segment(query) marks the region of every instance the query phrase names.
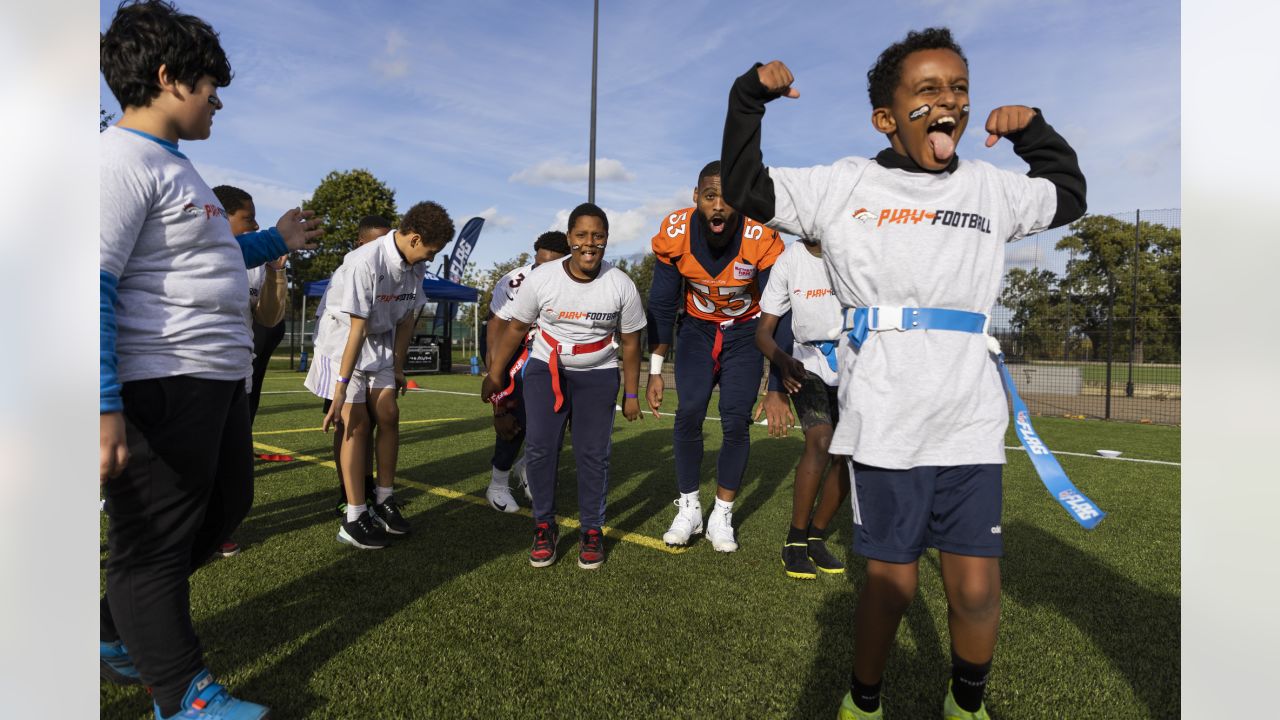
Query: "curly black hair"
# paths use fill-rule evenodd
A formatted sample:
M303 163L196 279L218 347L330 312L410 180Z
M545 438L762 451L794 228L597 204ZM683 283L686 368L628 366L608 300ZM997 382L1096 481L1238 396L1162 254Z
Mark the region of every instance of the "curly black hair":
M212 191L221 203L226 214L230 215L242 209L248 204L253 202L252 196L244 190L234 186L225 185L222 185L212 188Z
M391 229L392 223L382 215L372 214L364 217L360 220L357 228L357 232L362 232L367 229Z
M216 88L229 85L233 76L229 62L216 33L206 22L195 16L181 13L171 4L162 0L128 0L120 4L109 28L100 36L100 65L107 84L122 108L147 107L160 92L156 72L164 64L175 80L193 88L204 75L212 75Z
M880 54L875 63L867 73L869 99L873 108L888 107L892 105L894 92L901 80L902 64L906 57L916 51L936 49L943 49L955 51L968 67L967 59L948 28L940 28L927 28L921 31L909 31L904 39L888 47Z
M421 236L424 243L430 246L442 247L450 241L454 234L454 224L447 212L442 206L434 202L426 201L415 204L406 212L401 221L399 229L401 233L408 234L415 233Z
M535 252L545 249L559 254L566 255L570 252L566 234L560 231L549 231L541 234L535 242L534 247Z
M573 210L569 215L567 227L568 231L572 231L578 218L586 216L599 218L603 225L606 234L609 228L607 216L601 208L592 203L582 203Z
M719 178L721 174L721 163L718 159L709 163L703 167L698 176L698 184L700 184L704 178L711 177Z

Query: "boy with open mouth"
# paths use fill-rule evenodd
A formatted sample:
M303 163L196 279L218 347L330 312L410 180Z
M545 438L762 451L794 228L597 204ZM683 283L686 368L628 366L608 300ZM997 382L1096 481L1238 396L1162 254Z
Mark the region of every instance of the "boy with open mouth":
M960 161L955 149L967 125L970 100L968 62L946 28L917 31L883 51L867 75L873 125L891 145L872 159L852 157L809 168L765 168L760 151L760 129L765 103L779 97L799 98L791 71L780 61L754 67L734 81L721 151L725 194L732 206L778 230L817 240L846 321L830 333L839 340L839 418L829 452L850 457L856 550L867 558L867 578L855 614L855 655L850 690L838 712L841 719L881 718L880 682L901 618L916 590L919 557L927 547L937 548L947 598L953 669L943 708L943 718L988 718L983 699L999 622L1003 440L1009 417L1000 376L988 350L987 317L1001 286L1005 243L1078 219L1085 210L1085 182L1074 152L1033 107L999 106L987 116L987 148L1006 136L1031 169L1025 176L978 161Z

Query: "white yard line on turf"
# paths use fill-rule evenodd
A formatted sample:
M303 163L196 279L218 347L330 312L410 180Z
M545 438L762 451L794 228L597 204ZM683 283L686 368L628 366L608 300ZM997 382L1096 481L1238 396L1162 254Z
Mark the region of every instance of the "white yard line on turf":
M1119 457L1110 458L1088 453L1079 453L1063 451L1052 451L1056 455L1064 455L1089 458L1101 460L1111 460L1153 464L1177 467L1180 467L1180 463L1174 462L1144 459ZM1017 450L1025 452L1025 448L1018 446L1006 446L1005 450Z
M1124 457L1106 458L1093 454L1062 451L1054 451L1055 454L1104 460L1111 460L1152 464L1176 467L1180 467L1180 462L1174 462ZM434 393L464 396L476 396L476 393L470 392L451 391L423 388L409 390L408 392L417 392ZM273 394L310 393L306 390L295 390L291 391L262 391L263 395ZM1026 451L1021 446L1006 446L1005 450L1015 450ZM706 416L705 422L720 421L720 417ZM659 412L659 416L675 417L674 413ZM754 423L757 425L767 425L767 421L761 421ZM644 415L651 416L651 412L644 410Z

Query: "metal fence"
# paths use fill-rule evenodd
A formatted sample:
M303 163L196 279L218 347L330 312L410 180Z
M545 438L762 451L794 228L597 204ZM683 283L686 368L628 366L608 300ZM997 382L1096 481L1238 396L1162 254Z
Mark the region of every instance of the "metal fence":
M1033 413L1176 425L1181 423L1180 280L1180 209L1167 209L1087 216L1073 224L1007 245L1005 278L999 302L993 310L992 331L1001 342L1019 390Z
M1105 215L1089 215L1074 223L1009 244L1000 299L993 310L991 332L1000 340L1015 382L1033 414L1179 425L1181 421L1180 282L1180 209L1160 209ZM626 261L632 270L642 267L646 253L609 259ZM632 273L637 282L648 283L644 272Z

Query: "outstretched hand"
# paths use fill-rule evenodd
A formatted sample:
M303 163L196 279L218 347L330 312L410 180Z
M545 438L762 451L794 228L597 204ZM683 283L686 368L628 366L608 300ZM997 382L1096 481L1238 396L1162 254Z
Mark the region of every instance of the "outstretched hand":
M311 242L323 234L320 221L314 218L315 212L311 210L302 210L294 207L282 215L275 227L282 237L286 245L290 251L315 249L318 244Z
M775 60L758 68L757 71L760 81L771 94L795 99L800 97L799 91L791 86L794 80L794 76L786 65L781 61Z
M1001 106L991 112L986 123L985 128L989 135L985 142L985 146L989 148L994 146L998 142L999 138L1025 129L1036 114L1034 109L1026 106Z

